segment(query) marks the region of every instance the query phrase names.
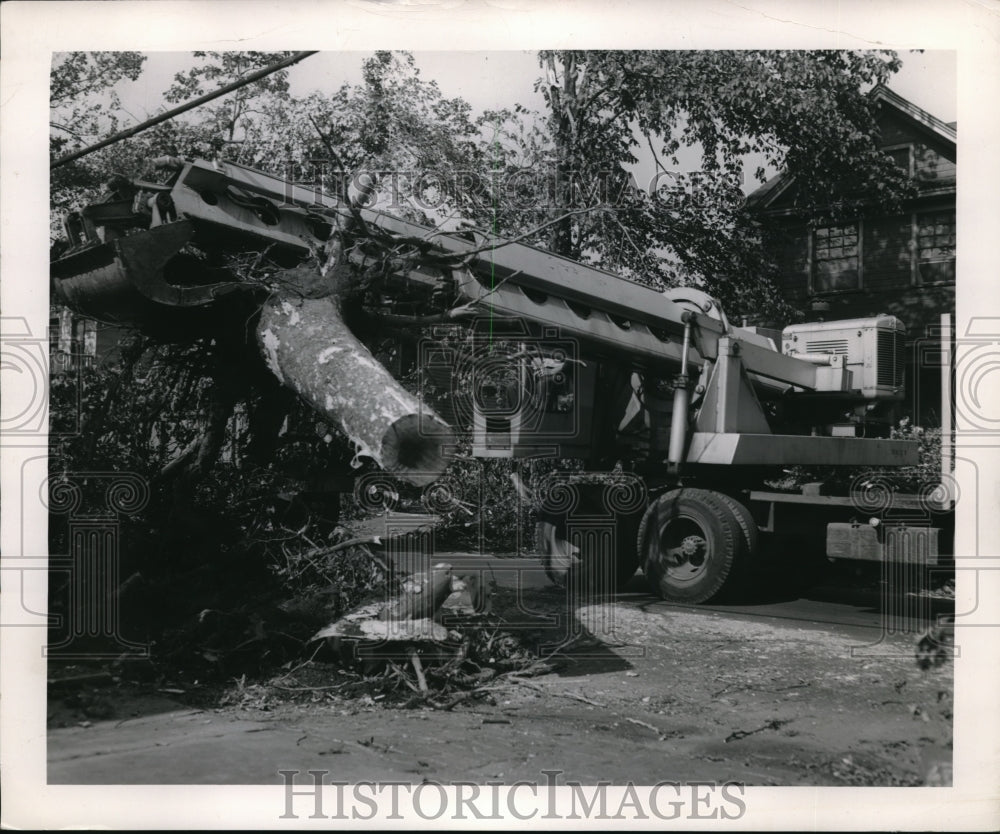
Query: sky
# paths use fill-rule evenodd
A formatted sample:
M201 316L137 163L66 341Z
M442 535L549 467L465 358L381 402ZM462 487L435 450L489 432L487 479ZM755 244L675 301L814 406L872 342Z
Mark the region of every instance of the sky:
M526 51L480 51L418 52L413 53L423 79L436 81L445 97L462 97L479 113L519 103L530 109L544 110L544 102L533 86L541 74L535 52ZM900 95L946 122L956 120L957 103L956 52L939 50L901 53L903 66L889 84ZM137 81L120 84L119 91L125 113L132 124L141 121L168 107L161 95L169 86L175 74L194 66L197 60L190 53L178 52L149 53L143 72ZM335 90L345 83L361 83L361 65L371 52L320 52L289 68L289 82L292 95L303 96L317 90ZM651 154L641 148L635 150L639 160L632 172L641 187L652 179L655 171ZM683 149L679 156L682 170L699 168L698 151ZM759 155L746 159L746 171L752 171L762 164L768 177L776 173ZM743 191L748 194L760 184L749 174L744 178Z
M478 111L512 105L517 102L529 107L542 107L542 98L533 91L534 82L541 74L534 52L520 51L494 52L413 52L424 79L436 80L445 97L463 97ZM902 52L903 67L890 84L896 92L946 122L956 120L956 52L935 50L921 53ZM150 53L140 80L120 86L120 93L126 109L137 121L152 115L163 106L162 92L169 86L174 74L193 65L194 60L188 52ZM361 83L360 65L370 52L324 52L306 59L288 71L292 94L303 95L316 90L334 90L344 82Z
M524 51L500 52L413 52L423 78L436 81L447 98L462 97L478 112L519 102L529 107L541 107L543 99L533 91L534 80L541 75L535 53ZM118 89L126 111L138 121L153 115L165 105L161 94L170 85L174 74L194 66L196 61L189 52L148 53L142 75L137 81L121 84ZM305 95L316 90L335 90L344 83L361 84L361 64L372 52L320 52L289 69L290 88L293 95Z

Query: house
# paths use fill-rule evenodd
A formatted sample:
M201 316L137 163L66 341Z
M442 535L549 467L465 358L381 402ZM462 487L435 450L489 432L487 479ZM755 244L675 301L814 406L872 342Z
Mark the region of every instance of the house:
M768 246L779 267L781 287L787 300L814 320L846 319L884 313L895 315L907 326L906 385L908 396L902 411L920 425L940 425L941 363L951 353L941 343L941 314L955 312L956 186L956 124L942 121L882 85L870 92L876 106L881 149L912 177L918 195L904 204L901 211L889 215L870 206L856 218L831 224L821 219L823 206L804 207L797 204L794 171L777 175L750 195L747 204L769 222Z
M75 314L68 308L54 305L50 310L49 332L51 367L51 373L60 373L80 367L91 367L94 363L97 353L97 322Z
M76 372L79 368L89 368L99 364L117 349L118 344L127 331L123 327L96 321L60 305L52 305L50 309L49 326L50 373Z

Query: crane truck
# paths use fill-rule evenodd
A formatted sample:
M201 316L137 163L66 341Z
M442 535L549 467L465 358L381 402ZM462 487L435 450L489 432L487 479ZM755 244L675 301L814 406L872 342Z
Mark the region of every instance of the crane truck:
M828 558L936 565L946 547L950 505L946 489L900 496L874 476L836 495L817 485L795 492L773 488L775 476L792 467L896 467L918 464L917 443L891 437L892 410L903 401L904 326L892 315L786 326L782 331L733 325L715 299L696 287L658 290L520 242L504 241L474 230L448 234L237 163L164 157L162 182L117 181L106 198L64 218L68 244L50 263L54 301L103 321L126 322L155 333L194 332L240 289L241 277L226 265L233 256L250 253L274 263L295 264L339 233L355 235L348 257L361 269L379 260L383 312L440 309L474 314L465 350L431 339L419 363L428 380L457 392L445 417L471 432L473 456L501 458L557 457L584 460L586 471L552 480L538 501L537 548L553 581L600 575L620 584L642 567L653 592L668 600L697 604L718 598L750 582L767 543L787 548L824 548ZM368 244L376 238L383 256L395 240L419 248L420 261L381 257Z

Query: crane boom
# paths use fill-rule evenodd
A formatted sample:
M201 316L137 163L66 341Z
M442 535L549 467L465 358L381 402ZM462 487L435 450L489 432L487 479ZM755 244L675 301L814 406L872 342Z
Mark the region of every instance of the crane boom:
M731 327L707 313L714 305L705 293L686 291L695 301L678 302L660 291L520 242L510 242L476 231L463 238L363 207L358 214L370 228L404 239L424 241L429 252L469 262L457 285L465 300L477 304L485 315L520 318L584 340L644 368L679 364L685 312L694 313L695 343L689 361L695 369L718 356L718 339L728 335L741 352L743 365L756 384L781 394L793 388L799 391L851 391L851 373L830 371L839 367L836 354L814 354L805 360L779 352L771 340L745 328ZM231 240L238 234L262 247L270 245L305 254L323 224L350 223L353 214L338 198L232 162L176 161L179 172L167 193L177 227L154 215L151 231L169 254L181 236L187 242L219 237ZM70 303L87 307L99 289L88 266L98 242L95 220L108 225L113 214L105 204L87 208L70 223L70 239L88 239L81 249L54 266L57 288ZM148 273L129 279L113 276L107 272L111 285L134 284L142 297L133 301L169 299L170 305L193 306L207 304L231 288L207 283L179 291ZM139 242L126 239L119 242L123 261L135 263ZM424 273L402 276L418 283L434 281ZM130 213L130 206L119 206L119 216Z
M98 317L116 316L152 322L169 309L207 307L236 288L236 281L218 281L218 270L198 275L198 263L180 253L189 245L224 252L273 250L301 258L329 238L334 229L363 228L370 238L416 248L436 269L398 263L393 279L407 291L430 291L450 279L461 300L491 319L520 320L531 334L548 332L579 341L584 352L653 378L666 378L684 364L684 376L699 379L690 404L699 408L694 431L765 434L774 432L760 401L781 400L800 423L808 418L814 435L819 411L854 410L903 396L899 366L903 326L891 315L842 323L845 339L813 338L837 323L787 330L780 350L776 338L729 324L717 302L695 287L664 292L517 241L507 241L483 233L449 234L372 209L351 207L336 197L236 163L164 158L160 165L174 172L168 184L135 182L112 198L68 217L66 227L72 248L51 267L56 292L66 303ZM352 258L362 266L374 257L363 241L350 249ZM824 461L841 455L836 450L818 455ZM675 432L675 450L688 443ZM883 462L900 462L898 449ZM886 456L875 446L869 447L878 460ZM183 264L184 276L175 276L178 262Z

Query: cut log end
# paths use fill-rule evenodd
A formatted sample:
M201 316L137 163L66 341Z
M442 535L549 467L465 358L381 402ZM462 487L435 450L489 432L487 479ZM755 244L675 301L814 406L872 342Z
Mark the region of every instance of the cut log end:
M446 468L448 448L455 443L450 428L414 395L401 386L344 323L338 305L329 298L303 298L290 300L277 295L264 305L257 333L265 359L275 376L334 424L339 424L347 438L355 445L359 456L370 456L381 468L414 485L424 486L436 480Z
M422 486L432 483L442 474L448 464L447 451L455 442L451 429L435 415L426 413L411 413L403 416L389 426L382 438L382 463L385 470L415 485Z

